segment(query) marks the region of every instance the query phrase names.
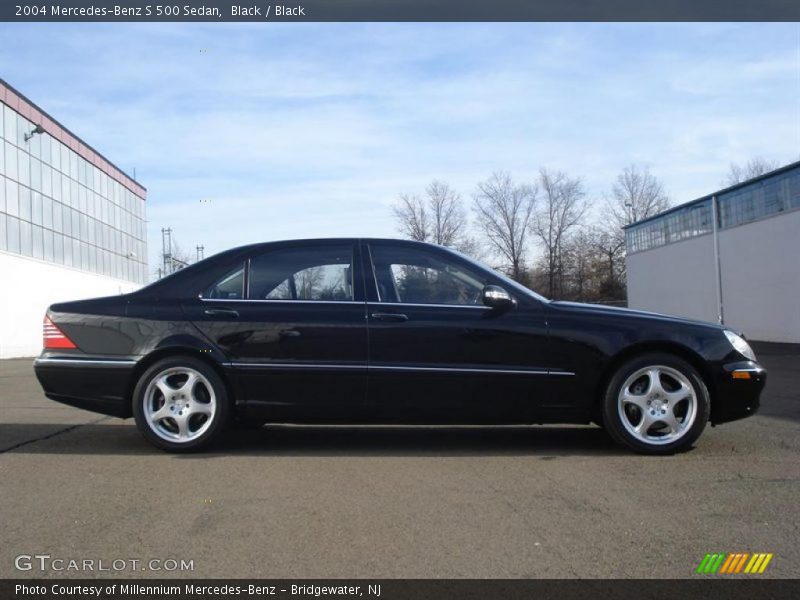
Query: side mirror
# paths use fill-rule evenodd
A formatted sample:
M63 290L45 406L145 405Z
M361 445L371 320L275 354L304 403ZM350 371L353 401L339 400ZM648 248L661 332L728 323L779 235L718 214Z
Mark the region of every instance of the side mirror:
M483 304L497 310L507 310L513 307L516 303L509 293L502 287L494 285L488 285L483 288L482 297Z

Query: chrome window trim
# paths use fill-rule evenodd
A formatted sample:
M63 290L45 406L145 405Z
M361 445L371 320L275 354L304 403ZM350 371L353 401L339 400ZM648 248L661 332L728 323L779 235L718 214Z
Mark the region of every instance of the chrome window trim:
M386 306L409 307L455 308L463 308L483 310L491 310L491 307L480 305L431 304L411 303L402 303L351 301L306 300L263 299L228 299L206 298L198 296L201 301L206 302L270 303L331 304L353 304L362 305L366 304L375 307Z
M317 300L296 300L274 299L210 299L199 296L199 299L204 302L222 302L255 303L298 304L334 304L363 305L366 303L362 301L339 301Z
M433 367L386 365L340 365L324 363L308 363L304 364L292 363L255 363L231 362L230 365L234 367L253 368L271 368L280 369L284 368L293 369L303 368L312 369L333 369L379 371L432 372L473 373L533 375L575 376L574 372L560 371L551 371L544 369L503 369L460 367Z

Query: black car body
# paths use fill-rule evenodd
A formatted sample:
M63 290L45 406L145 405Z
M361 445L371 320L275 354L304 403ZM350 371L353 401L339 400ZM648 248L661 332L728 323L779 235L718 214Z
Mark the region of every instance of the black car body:
M45 349L35 363L35 372L49 399L124 419L135 414L137 386L149 368L166 359L185 357L203 364L222 380L227 413L261 422L328 423L481 424L605 423L604 399L613 380L623 367L643 356L668 356L679 361L678 372L692 371L698 382L697 397L707 394L707 414L697 416L716 425L755 413L766 375L745 344L719 325L631 310L548 300L451 250L418 242L374 239L320 239L257 244L224 251L131 294L51 305L47 313ZM47 328L56 339L61 335L69 342L47 349ZM630 446L642 451L682 448L662 443L655 448ZM159 395L154 410L164 404Z

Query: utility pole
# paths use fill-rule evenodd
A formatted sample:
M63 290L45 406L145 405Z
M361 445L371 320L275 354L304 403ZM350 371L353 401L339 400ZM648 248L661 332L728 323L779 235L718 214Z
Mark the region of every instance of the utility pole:
M173 272L172 247L172 243L171 236L172 232L171 228L162 228L162 248L163 268L163 272L165 276Z

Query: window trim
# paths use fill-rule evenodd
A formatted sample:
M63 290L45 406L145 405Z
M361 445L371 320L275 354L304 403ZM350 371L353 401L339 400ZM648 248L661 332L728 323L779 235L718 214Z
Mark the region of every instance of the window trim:
M351 285L353 300L312 300L290 299L264 299L250 298L251 264L253 256L248 256L241 261L244 274L243 289L243 297L238 299L210 298L205 297L204 293L217 282L210 284L197 295L202 302L229 302L241 303L245 302L283 304L344 304L348 305L355 304L362 305L366 303L366 299L357 301L356 285L359 280L363 280L360 271L356 269L356 262L359 258L357 242L353 241L342 245L350 245L351 255L350 267L352 281ZM262 255L278 248L261 249L258 256ZM287 246L287 248L313 248L313 245L305 246Z
M348 301L344 300L339 301L323 300L291 300L281 299L228 299L206 298L200 296L200 300L206 302L213 302L260 303L283 304L355 304L362 305L366 303L363 301L352 300Z

